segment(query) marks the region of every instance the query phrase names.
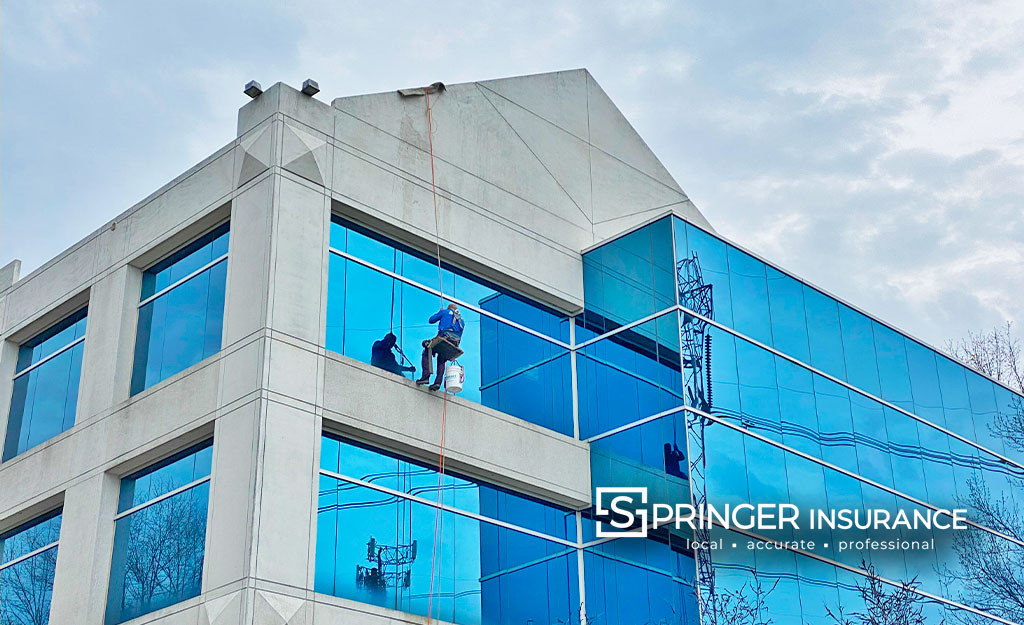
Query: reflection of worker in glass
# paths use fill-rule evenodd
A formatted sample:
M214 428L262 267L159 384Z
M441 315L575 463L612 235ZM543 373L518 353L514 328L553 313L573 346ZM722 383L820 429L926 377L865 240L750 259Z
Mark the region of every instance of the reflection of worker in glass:
M397 336L390 332L381 339L374 342L371 348L371 365L397 374L402 375L406 372L415 372L415 366L403 366L397 360L394 351L396 348L400 354L402 350L397 347Z
M689 479L684 468L682 464L686 461L685 453L681 451L676 444L666 442L664 445L664 451L665 469L668 474L685 479Z
M417 384L426 384L429 380L432 370L432 358L436 353L437 371L433 384L429 388L437 391L441 386L447 361L452 360L463 354L459 346L465 326L457 305L452 303L440 310L429 318L429 323L438 323L438 334L432 339L423 341L422 364L422 377L417 380Z

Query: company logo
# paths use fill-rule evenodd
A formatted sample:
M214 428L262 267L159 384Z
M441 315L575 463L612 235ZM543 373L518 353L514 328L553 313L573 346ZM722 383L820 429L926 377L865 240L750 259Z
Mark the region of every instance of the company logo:
M647 538L648 512L646 507L648 496L647 487L597 487L596 492L595 512L598 519L596 525L596 536L600 538L609 537L631 536Z

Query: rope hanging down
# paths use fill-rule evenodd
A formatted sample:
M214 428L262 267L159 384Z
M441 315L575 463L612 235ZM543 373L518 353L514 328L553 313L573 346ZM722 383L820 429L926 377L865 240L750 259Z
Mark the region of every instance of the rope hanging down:
M446 410L448 393L445 388L442 393L441 429L438 464L437 501L435 512L434 533L432 551L430 584L428 598L428 610L427 614L428 624L433 620L432 607L435 585L435 573L437 566L437 552L443 525L441 511L444 483L445 463ZM433 129L432 112L430 96L432 91L443 92L445 87L439 82L424 89L428 133L428 143L431 173L431 186L432 190L435 227L435 243L438 271L440 306L444 309L443 278L439 230L439 213L436 183L433 144Z

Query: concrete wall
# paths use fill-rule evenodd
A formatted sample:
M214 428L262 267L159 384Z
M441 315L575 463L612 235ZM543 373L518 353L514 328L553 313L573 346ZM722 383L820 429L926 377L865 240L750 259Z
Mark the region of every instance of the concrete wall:
M6 423L18 344L85 303L89 311L76 425L66 432L0 465L0 532L62 504L64 515L50 623L98 625L103 621L119 478L212 435L215 441L202 596L137 619L142 622L203 624L422 621L426 619L312 594L320 433L324 428L429 461L437 456L440 441L439 400L399 379L324 349L329 226L332 210L430 250L435 236L424 98L403 99L394 93L338 99L330 107L280 83L241 109L237 139L21 280L16 262L0 270L0 432ZM580 249L665 207L705 222L585 70L534 77L455 85L434 100L436 171L439 189L439 240L447 259L571 313L582 304ZM147 266L229 217L231 230L222 351L135 396L129 397L141 274ZM449 401L446 451L453 469L570 507L586 507L590 500L589 447L583 443L457 397Z

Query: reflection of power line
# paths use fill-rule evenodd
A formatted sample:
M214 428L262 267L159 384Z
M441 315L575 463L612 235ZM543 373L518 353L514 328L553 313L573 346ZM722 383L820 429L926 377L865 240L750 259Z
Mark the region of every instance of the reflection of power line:
M689 405L708 413L712 411L711 338L706 319L713 319L714 313L712 285L704 282L698 257L695 251L689 258L683 258L676 262L677 291L679 304L699 314L702 318L684 312L680 321L680 351L686 398ZM697 436L696 449L691 451L691 474L694 478L690 481L692 502L696 506L707 505L706 474L707 466L705 429L713 422L701 417L697 417L692 427ZM703 615L714 623L717 618L717 596L715 590L715 572L710 551L706 549L697 549L695 554L699 584L698 595ZM694 530L695 541L704 544L710 542L710 531L706 529Z
M871 448L891 456L896 456L909 459L918 459L941 464L1001 474L1018 478L1022 477L1022 473L997 460L984 458L980 456L935 450L919 445L912 445L877 439L860 432L825 432L787 421L780 422L743 412L716 408L712 414L737 423L752 431L765 431L784 436L801 438L826 447L838 447Z

